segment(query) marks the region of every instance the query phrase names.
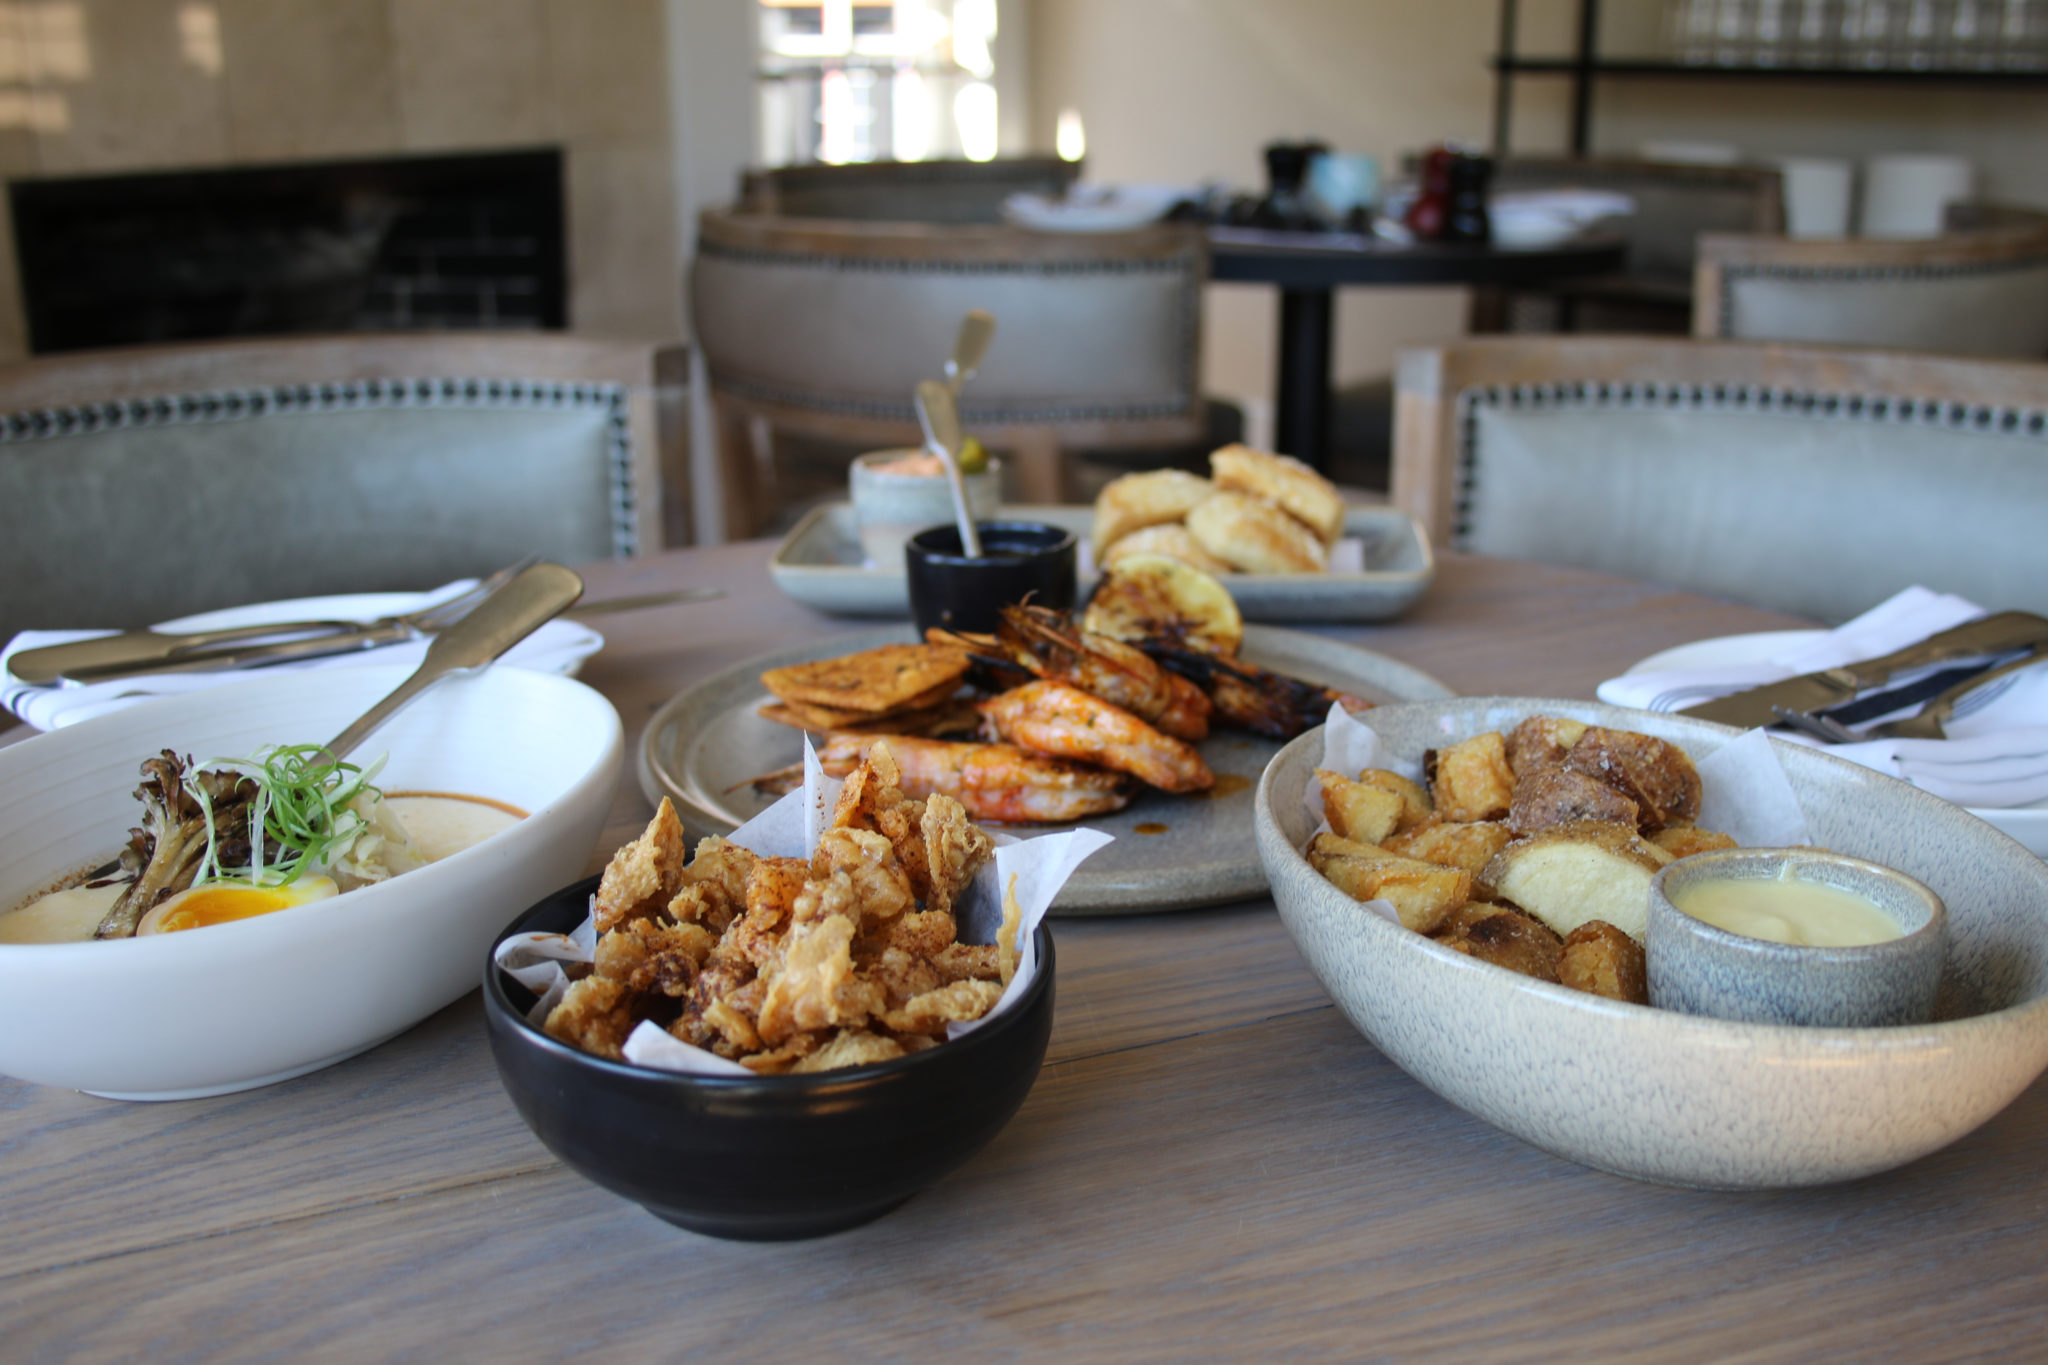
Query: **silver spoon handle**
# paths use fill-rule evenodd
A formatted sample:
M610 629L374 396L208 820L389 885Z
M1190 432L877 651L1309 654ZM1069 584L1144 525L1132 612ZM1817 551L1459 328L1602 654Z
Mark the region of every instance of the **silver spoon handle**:
M583 590L581 577L563 566L543 562L526 569L433 639L422 665L397 688L329 742L325 748L332 758L344 757L428 687L450 674L472 670L490 663L545 623L577 601Z

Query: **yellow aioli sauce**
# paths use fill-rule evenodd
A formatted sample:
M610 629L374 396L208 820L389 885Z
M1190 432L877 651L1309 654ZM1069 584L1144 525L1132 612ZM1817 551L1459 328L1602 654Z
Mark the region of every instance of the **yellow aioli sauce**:
M1731 879L1701 882L1682 887L1670 900L1682 912L1729 932L1778 943L1799 946L1836 947L1863 946L1902 937L1901 927L1869 900L1831 886L1781 877L1774 879Z

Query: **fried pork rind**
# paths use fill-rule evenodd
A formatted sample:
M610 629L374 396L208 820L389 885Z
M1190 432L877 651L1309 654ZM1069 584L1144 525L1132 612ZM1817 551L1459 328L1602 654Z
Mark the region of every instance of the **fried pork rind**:
M1363 844L1323 832L1310 841L1308 860L1323 877L1358 901L1385 900L1395 908L1403 926L1420 933L1431 933L1456 909L1471 899L1474 881L1470 872L1396 855L1374 845Z
M1304 462L1291 457L1263 452L1238 443L1215 450L1209 457L1213 481L1219 489L1238 491L1272 504L1311 529L1326 546L1337 539L1343 518L1343 503L1334 485Z
M1444 820L1461 823L1496 820L1509 814L1514 791L1515 777L1507 762L1505 740L1496 732L1486 732L1435 752L1431 782L1434 810Z
M670 801L664 797L652 821L639 839L618 850L602 875L594 909L596 928L600 934L631 920L661 913L682 883L687 837Z
M1729 835L1691 825L1673 825L1658 831L1650 837L1650 842L1663 849L1676 860L1698 853L1737 847L1737 842Z
M1542 922L1508 907L1473 902L1452 913L1434 936L1440 943L1481 960L1536 979L1552 982L1559 981L1559 966L1564 949L1560 937Z
M787 666L762 673L761 682L781 701L859 712L882 712L916 704L929 704L946 694L936 690L958 684L970 665L969 655L964 649L928 644L891 644L849 655Z
M594 974L571 984L563 997L549 1013L543 1027L548 1036L585 1051L615 1060L621 1058L624 1041L638 1022L634 1012L632 993L625 983Z
M799 1061L790 1069L791 1073L800 1074L867 1065L905 1055L904 1045L894 1038L861 1030L842 1030L820 1049Z
M895 1033L937 1035L945 1033L947 1023L977 1020L994 1007L1004 990L1000 983L971 979L958 981L912 998L902 1008L888 1011L883 1017L884 1024Z
M766 1074L821 1071L885 1060L932 1045L950 1022L981 1018L999 999L1008 964L998 946L960 944L952 906L993 852L993 844L951 797L907 798L888 745L877 742L844 786L832 821L810 859L765 857L716 837L700 842L694 863L681 865L682 831L666 801L643 837L619 852L603 885L611 888L610 923L597 942L591 975L573 984L544 1024L550 1035L597 1054L619 1058L627 1036L643 1019L665 1024L671 1036Z
M1509 901L1564 935L1591 920L1604 920L1640 940L1646 928L1649 881L1658 869L1672 860L1670 854L1642 839L1630 824L1574 820L1510 843L1483 868L1479 880L1493 896Z
M1635 1004L1649 1004L1645 948L1615 925L1596 920L1580 925L1564 939L1556 980L1569 988Z
M657 992L672 998L687 995L716 943L711 933L698 923L666 924L640 918L603 935L596 946L593 963L594 976L615 980L634 993Z
M1149 526L1178 522L1215 492L1209 480L1190 472L1167 468L1124 475L1105 485L1094 503L1093 545L1099 562L1107 550L1129 534Z
M1244 573L1293 574L1324 572L1328 562L1327 546L1315 531L1272 504L1242 493L1220 491L1188 513L1185 525L1201 546L1212 555Z
M1423 825L1408 832L1394 835L1382 844L1387 851L1406 857L1462 870L1477 876L1487 863L1515 837L1508 827L1498 822L1437 822ZM1475 895L1481 889L1475 885Z
M1366 844L1380 844L1394 833L1404 812L1404 803L1400 794L1346 778L1342 774L1326 769L1318 769L1315 776L1320 781L1324 814L1334 832L1343 838Z

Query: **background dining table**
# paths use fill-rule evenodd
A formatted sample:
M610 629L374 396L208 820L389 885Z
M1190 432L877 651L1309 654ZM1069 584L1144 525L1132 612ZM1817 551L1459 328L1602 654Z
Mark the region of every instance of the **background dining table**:
M1058 1005L1050 1051L1033 1093L1004 1133L964 1167L875 1224L809 1243L729 1244L680 1231L568 1171L527 1131L497 1081L474 992L388 1043L325 1071L246 1093L164 1104L126 1104L0 1078L0 1360L725 1358L1180 1359L2041 1359L2048 1343L2048 1084L2038 1083L1969 1138L1900 1170L1835 1188L1723 1194L1641 1184L1556 1159L1448 1105L1383 1058L1336 1012L1262 898L1226 908L1058 923ZM1586 572L1444 554L1431 592L1400 621L1324 632L1405 660L1464 693L1580 697L1642 656L1691 639L1806 624L1779 615ZM726 598L601 619L609 644L582 672L625 717L630 749L654 708L682 687L760 652L847 626L780 597L757 541L588 567L590 598L722 586ZM362 960L302 964L307 990L346 989L400 944L366 944ZM628 771L591 869L651 813Z

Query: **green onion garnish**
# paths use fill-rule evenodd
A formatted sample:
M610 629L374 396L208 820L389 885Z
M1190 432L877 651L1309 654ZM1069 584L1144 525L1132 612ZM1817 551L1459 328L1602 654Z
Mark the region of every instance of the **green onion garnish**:
M198 881L224 880L228 871L219 863L210 798L198 778L200 770L234 772L253 780L259 789L250 804L251 866L233 871L246 874L250 881L273 885L289 885L308 867L323 865L359 835L368 822L349 804L365 792L376 793L370 782L385 760L381 757L367 767L328 758L323 745L268 746L246 759L216 759L199 766L185 779L185 787L205 814L208 842ZM265 838L280 851L266 874L264 863Z

